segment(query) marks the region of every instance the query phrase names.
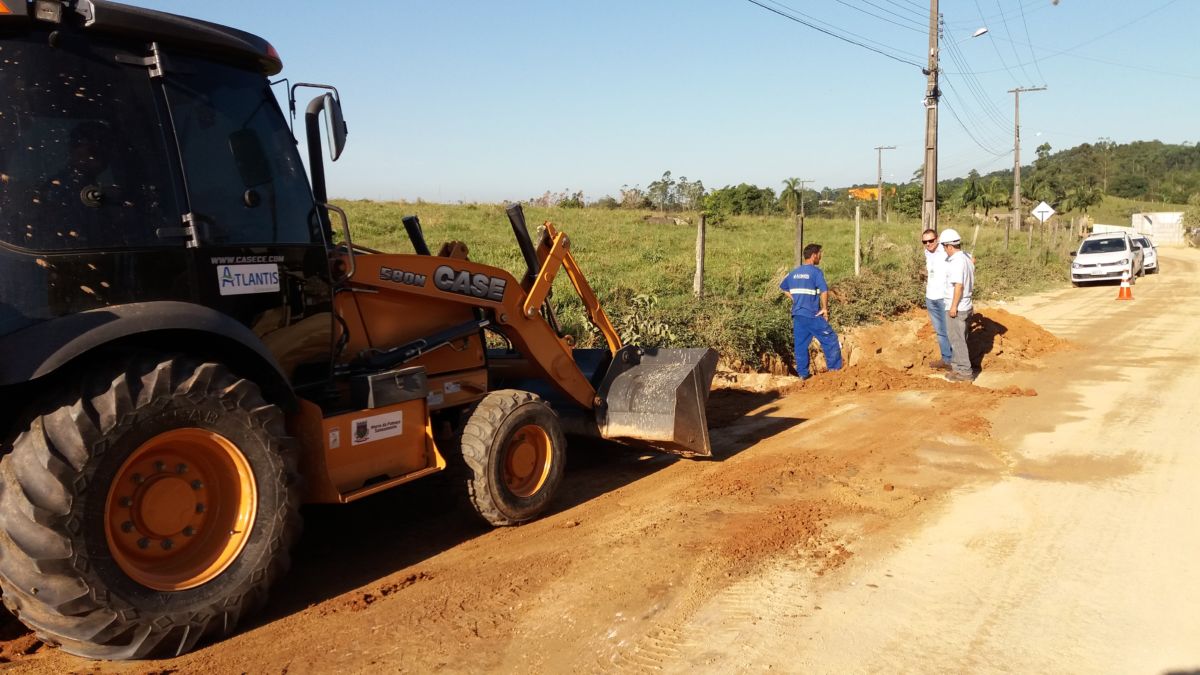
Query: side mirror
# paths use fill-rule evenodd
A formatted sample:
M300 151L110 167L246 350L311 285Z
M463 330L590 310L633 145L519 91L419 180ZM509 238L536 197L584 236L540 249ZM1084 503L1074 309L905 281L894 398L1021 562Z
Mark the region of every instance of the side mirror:
M1070 257L1074 257L1077 255L1077 251L1070 251L1069 254Z
M337 161L345 148L347 133L347 128L339 101L331 94L326 93L323 98L327 136L331 161Z

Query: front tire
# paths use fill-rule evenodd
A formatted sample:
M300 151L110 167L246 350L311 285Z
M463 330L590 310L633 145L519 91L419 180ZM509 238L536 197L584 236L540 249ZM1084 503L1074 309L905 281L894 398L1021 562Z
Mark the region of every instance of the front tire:
M562 481L565 459L565 439L556 413L535 394L517 390L501 390L490 393L467 412L459 443L463 461L469 470L467 481L468 496L477 512L493 526L517 525L535 518L546 509Z
M133 659L175 656L191 650L201 639L228 635L242 616L264 602L268 587L287 570L289 549L299 532L299 484L294 443L286 434L282 411L264 400L257 386L217 364L170 357L121 368L108 377L95 377L35 419L0 464L0 582L7 608L45 640L79 656L104 659Z

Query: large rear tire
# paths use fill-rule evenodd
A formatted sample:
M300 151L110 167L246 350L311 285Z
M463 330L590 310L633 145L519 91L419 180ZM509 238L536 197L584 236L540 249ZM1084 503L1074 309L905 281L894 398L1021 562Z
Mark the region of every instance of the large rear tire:
M556 413L535 394L517 390L499 390L489 394L467 411L459 443L462 459L469 471L467 479L468 497L479 514L493 526L517 525L535 518L546 509L562 481L565 459L565 439Z
M0 579L6 607L43 639L79 656L103 659L132 659L174 656L190 650L201 640L230 634L241 617L264 602L269 586L287 570L289 549L299 532L299 486L294 442L286 435L282 410L264 400L257 386L216 364L167 357L119 368L104 377L95 377L36 417L0 464Z

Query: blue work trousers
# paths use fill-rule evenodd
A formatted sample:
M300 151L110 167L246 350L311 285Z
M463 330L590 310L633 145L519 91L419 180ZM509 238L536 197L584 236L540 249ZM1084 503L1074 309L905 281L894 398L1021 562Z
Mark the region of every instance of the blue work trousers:
M810 376L810 369L808 347L812 339L816 338L820 345L825 356L827 366L829 370L839 370L843 366L840 344L837 336L827 320L823 317L793 317L794 347L797 373L802 379Z
M947 330L946 300L942 299L934 299L926 298L925 302L933 330L935 332L942 361L947 364L951 363L953 353Z

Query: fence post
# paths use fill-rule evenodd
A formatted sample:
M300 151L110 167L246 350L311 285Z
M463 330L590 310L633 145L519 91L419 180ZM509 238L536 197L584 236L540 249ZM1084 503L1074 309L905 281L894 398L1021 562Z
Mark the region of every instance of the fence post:
M977 221L975 225L971 245L971 249L973 253L975 251L976 245L977 240L980 229L980 222Z
M698 298L703 298L705 245L706 227L706 221L705 214L700 213L696 237L696 266L693 287L694 295Z
M854 272L856 277L860 275L860 258L861 236L861 206L856 205L855 220L854 260Z

